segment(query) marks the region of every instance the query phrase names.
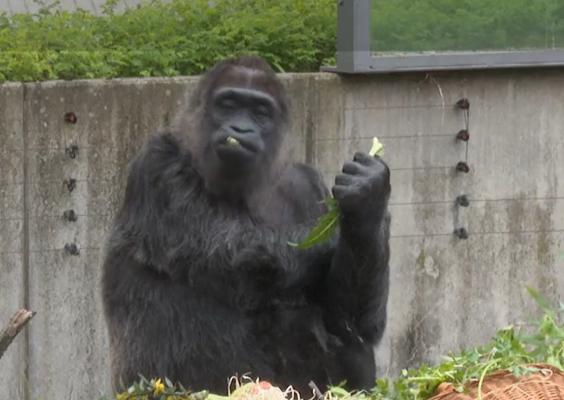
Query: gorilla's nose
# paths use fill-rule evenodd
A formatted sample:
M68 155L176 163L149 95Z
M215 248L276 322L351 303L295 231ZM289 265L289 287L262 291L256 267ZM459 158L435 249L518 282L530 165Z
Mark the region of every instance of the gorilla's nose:
M237 125L231 125L230 127L233 131L237 133L242 134L252 133L253 131L254 130L250 127L248 127Z

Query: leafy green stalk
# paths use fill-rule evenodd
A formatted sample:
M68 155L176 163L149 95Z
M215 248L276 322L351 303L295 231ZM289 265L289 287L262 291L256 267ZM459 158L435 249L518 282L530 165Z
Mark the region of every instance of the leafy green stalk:
M340 215L340 211L338 204L334 198L324 199L328 209L327 213L323 215L318 219L317 223L304 240L298 243L289 242L288 244L299 249L307 249L324 242L330 239L335 233L339 225ZM377 156L379 157L383 155L384 147L377 137L374 136L372 146L368 154L373 157Z
M315 226L304 240L298 243L289 242L288 244L299 249L307 249L324 242L330 239L334 234L338 227L340 212L337 202L334 198L324 199L328 209L327 213L321 216Z

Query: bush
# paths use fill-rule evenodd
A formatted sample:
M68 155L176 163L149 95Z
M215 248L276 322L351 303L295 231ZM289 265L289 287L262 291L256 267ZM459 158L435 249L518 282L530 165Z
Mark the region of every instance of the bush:
M114 12L117 0L107 0L100 17L85 11L68 12L57 10L53 7L43 7L37 14L0 15L0 80L27 81L58 79L168 76L199 74L221 59L241 54L256 54L264 57L279 71L316 71L326 61L331 61L335 54L336 38L336 2L331 0L173 0L167 3L155 0L121 13Z

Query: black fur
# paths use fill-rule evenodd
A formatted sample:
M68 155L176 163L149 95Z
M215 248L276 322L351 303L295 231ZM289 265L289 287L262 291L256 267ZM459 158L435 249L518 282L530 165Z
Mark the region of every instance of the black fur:
M301 164L286 166L276 160L278 142L269 143L268 156L260 161L263 174L241 185L239 196L207 190L204 149L211 132L201 131L207 110L205 104L215 82L234 64L264 72L281 105L277 127L282 128L287 106L281 85L260 59L244 58L223 63L203 79L192 105L197 117L184 131L164 133L151 138L131 163L125 197L107 244L103 281L103 297L110 338L114 385L130 384L141 374L147 377L168 377L193 390L207 389L220 393L226 392L228 377L248 373L282 386L292 385L309 395L308 381L313 380L321 387L347 380L351 388L371 388L375 377L373 347L380 339L385 328L388 291L388 217L389 171L381 160L357 154L355 164L340 177L333 191L342 208L341 232L333 241L305 251L292 248L286 244L304 237L317 218L325 211L322 201L329 194L318 173L312 168Z

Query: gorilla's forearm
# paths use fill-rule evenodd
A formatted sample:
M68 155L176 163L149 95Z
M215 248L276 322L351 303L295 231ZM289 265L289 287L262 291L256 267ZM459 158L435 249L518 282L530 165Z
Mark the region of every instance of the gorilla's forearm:
M390 217L385 208L382 216L377 218L375 223L367 223L349 224L346 220L342 222L338 242L327 279L327 292L326 296L328 328L340 336L355 341L366 341L376 344L381 339L386 323L386 313L389 285L389 231Z

